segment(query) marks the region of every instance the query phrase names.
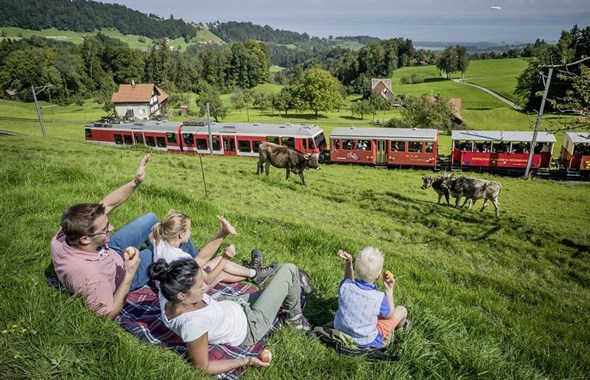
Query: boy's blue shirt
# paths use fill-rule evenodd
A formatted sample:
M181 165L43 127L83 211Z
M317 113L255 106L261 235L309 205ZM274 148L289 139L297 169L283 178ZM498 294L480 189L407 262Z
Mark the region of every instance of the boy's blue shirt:
M354 283L358 287L363 290L371 291L374 290L379 291L376 284L358 279L355 278L354 280L347 279L343 279L340 284L339 288L346 282ZM383 318L389 315L391 308L387 299L384 294L383 300L380 307L379 317ZM378 332L376 337L374 341L366 345L359 345L360 348L367 347L382 347L384 337Z

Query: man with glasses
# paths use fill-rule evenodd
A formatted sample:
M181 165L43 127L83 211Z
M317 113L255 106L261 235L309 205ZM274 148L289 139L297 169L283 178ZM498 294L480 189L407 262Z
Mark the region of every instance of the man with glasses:
M108 214L127 200L145 178L145 166L151 157L148 153L143 158L137 169L134 179L110 193L99 204L84 203L73 205L64 212L61 222L61 228L51 242L51 255L55 270L60 281L69 292L83 296L88 307L97 313L113 320L122 309L129 291L145 285L148 280L146 268L152 261L152 250L145 249L131 257L124 250L128 247L134 247L135 254L148 239L152 226L158 222L157 216L152 213L141 216L114 233L114 226L109 222Z

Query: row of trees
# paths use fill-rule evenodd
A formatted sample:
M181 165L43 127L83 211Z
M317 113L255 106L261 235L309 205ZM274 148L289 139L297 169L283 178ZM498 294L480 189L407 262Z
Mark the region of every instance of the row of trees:
M52 28L82 32L90 32L107 28L115 28L123 34L131 34L155 38L167 37L172 39L183 37L187 42L195 36L197 31L194 27L181 20L169 19L162 19L154 15L147 15L118 4L104 4L99 2L82 0L21 0L17 1L7 0L0 0L0 26L11 26L34 30L39 30Z

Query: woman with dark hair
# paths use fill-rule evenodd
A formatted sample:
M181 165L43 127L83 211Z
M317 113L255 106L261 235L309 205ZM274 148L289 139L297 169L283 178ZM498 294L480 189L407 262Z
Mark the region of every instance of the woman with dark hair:
M194 366L210 374L217 374L248 365L263 367L270 365L253 356L236 359L209 361L208 344L251 345L261 340L268 333L281 306L288 313L284 323L300 331L308 331L311 327L309 322L302 313L300 300L301 288L298 268L290 263L282 265L264 290L253 294L245 294L238 296L221 296L214 299L207 294L203 271L193 259L182 259L167 263L163 258L147 267L150 279L159 281L160 291L160 303L163 319L166 326L180 336L187 345L189 357Z

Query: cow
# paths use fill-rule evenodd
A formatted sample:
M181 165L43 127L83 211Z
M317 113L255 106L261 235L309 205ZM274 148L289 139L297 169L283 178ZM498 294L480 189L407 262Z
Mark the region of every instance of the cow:
M444 194L447 206L451 205L450 204L449 197L449 190L447 186L446 176L441 176L434 178L427 176L422 176L423 184L421 187L422 190L426 190L430 187L432 187L434 191L438 194L438 204L440 204L442 197Z
M466 198L462 208L469 201L468 209L472 208L472 202L474 202L478 199L484 199L484 203L480 211L483 211L488 205L489 201L492 201L496 210L496 216L499 216L499 204L498 199L501 189L501 184L497 182L480 179L469 178L460 176L460 177L447 176L445 179L446 185L450 194L456 197L455 207L459 207L460 200L463 196Z
M262 173L264 163L266 175L269 175L269 167L272 163L274 167L286 169L286 179L288 180L291 172L298 174L303 185L305 185L303 170L310 168L320 170L318 155L316 154L305 154L285 146L283 146L268 142L263 142L259 147L259 160L257 164L257 170L256 174Z

